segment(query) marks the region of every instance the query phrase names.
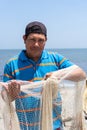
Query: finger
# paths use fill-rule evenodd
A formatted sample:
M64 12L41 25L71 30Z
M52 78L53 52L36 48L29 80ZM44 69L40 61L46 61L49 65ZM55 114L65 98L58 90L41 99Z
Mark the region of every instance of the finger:
M45 80L52 76L53 73L51 72L49 73L47 73L44 78Z
M0 87L1 85L2 89L6 89L8 92L8 83L2 82L0 82Z

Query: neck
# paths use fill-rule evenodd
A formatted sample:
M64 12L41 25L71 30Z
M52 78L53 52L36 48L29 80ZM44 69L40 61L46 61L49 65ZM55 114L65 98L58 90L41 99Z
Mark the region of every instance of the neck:
M26 56L30 59L36 62L39 60L40 56L36 56L34 57L26 53Z

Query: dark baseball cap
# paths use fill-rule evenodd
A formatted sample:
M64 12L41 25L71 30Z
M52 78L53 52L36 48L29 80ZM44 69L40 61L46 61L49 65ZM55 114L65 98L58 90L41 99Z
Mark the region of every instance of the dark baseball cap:
M25 35L28 35L32 33L45 34L43 35L47 36L47 30L44 24L40 22L36 21L30 23L26 26L25 31Z

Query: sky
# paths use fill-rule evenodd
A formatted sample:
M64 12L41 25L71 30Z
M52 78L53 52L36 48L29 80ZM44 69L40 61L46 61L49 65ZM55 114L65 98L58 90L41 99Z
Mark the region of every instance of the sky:
M27 24L33 21L38 21L44 23L47 28L47 38L48 38L45 49L46 48L87 48L87 0L42 0L44 1L38 0L0 0L0 49L21 49L25 48L22 36L23 36L25 32L25 28Z

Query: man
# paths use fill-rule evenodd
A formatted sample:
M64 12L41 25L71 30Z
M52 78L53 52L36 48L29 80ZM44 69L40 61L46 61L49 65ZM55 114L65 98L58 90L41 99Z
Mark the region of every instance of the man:
M23 37L24 42L25 46L25 50L22 50L21 53L9 60L4 69L4 78L3 80L4 82L15 79L20 80L36 82L41 80L46 79L54 74L53 72L56 71L60 72L59 71L65 68L67 68L74 65L74 64L61 55L56 53L51 53L45 50L44 49L47 39L47 30L44 24L40 22L36 21L35 21L28 24L25 29L25 34ZM29 126L29 129L34 130L32 129L38 130L38 124L40 120L38 118L38 121L35 119L33 117L33 113L35 112L35 108L38 106L34 106L32 113L32 114L28 113L27 114L32 116L27 117L29 121L26 124L25 119L22 122L21 120L21 116L19 111L18 116L20 124L22 130L27 130L25 126ZM60 116L61 118L61 103L59 106L55 106L53 109L53 130L62 130L62 122ZM66 77L66 79L76 81L82 80L82 79L86 78L86 74L85 73L81 68L77 67L71 74ZM10 84L8 88L10 96L13 98L18 96L16 94L12 94L15 92L10 89ZM60 102L61 100L61 98L59 94L58 95L58 99L57 97L56 102ZM31 108L28 108L27 109L25 105L25 111L31 110ZM29 100L30 106L32 101L34 100L30 100L31 97L29 97ZM11 86L11 88L15 88L14 87L14 81ZM17 94L19 93L19 84L17 90L18 88ZM25 104L27 104L26 99L24 99ZM16 103L17 105L19 103L17 99ZM22 95L24 93L21 93L20 96ZM17 110L18 109L19 109L17 106L16 104ZM21 109L23 108L19 108ZM38 113L37 116L38 117ZM31 119L33 118L33 120ZM24 128L23 126L24 124Z

